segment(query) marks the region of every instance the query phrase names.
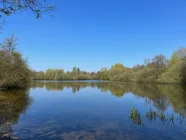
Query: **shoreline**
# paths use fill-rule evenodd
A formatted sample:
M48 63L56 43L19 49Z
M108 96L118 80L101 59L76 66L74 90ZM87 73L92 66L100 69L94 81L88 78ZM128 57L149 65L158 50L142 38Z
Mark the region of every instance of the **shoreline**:
M0 139L3 140L23 140L15 136L10 135L12 134L6 133L1 133L0 131Z

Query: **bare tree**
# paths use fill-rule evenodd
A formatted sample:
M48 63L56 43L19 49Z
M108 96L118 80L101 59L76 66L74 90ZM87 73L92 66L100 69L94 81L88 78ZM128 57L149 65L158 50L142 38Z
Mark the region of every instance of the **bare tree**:
M17 37L16 39L14 35L13 35L7 38L0 44L0 48L8 54L10 54L15 51L17 45L18 45L17 41Z
M46 12L52 11L55 10L55 6L53 5L49 5L47 4L47 0L0 0L0 23L1 25L4 21L4 17L9 16L16 13L23 11L23 10L30 11L35 14L36 18L40 18L43 13Z
M159 68L162 69L166 68L168 61L164 55L158 55L154 57L152 61L153 65L154 65Z
M151 63L151 60L149 59L144 59L144 64L147 65Z

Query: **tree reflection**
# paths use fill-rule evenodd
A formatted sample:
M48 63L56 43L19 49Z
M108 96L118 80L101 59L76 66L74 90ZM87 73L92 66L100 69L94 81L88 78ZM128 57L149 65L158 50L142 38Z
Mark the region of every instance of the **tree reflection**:
M113 82L53 82L42 81L38 82L34 82L33 84L33 88L46 88L46 90L51 90L62 91L67 88L71 88L72 92L74 93L78 92L83 88L90 87L99 89L102 92L109 92L114 96L119 98L120 97L124 96L125 94L132 93L136 96L141 97L146 99L146 104L152 103L154 107L158 110L162 111L166 111L171 104L174 109L174 111L186 117L186 87L179 85L173 84L175 85L153 84L141 84L133 83Z
M6 133L10 133L11 131L11 125L17 123L18 119L19 121L20 114L25 112L30 104L32 103L32 99L29 97L28 90L20 90L18 91L0 91L0 132Z

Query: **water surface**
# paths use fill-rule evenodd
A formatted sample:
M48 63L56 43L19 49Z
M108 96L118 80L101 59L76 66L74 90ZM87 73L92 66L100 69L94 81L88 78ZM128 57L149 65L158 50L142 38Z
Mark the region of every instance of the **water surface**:
M162 140L166 139L173 140L177 140L186 139L186 89L179 85L160 85L127 83L100 81L68 81L63 82L41 81L35 81L29 89L22 91L18 91L0 92L0 133L8 133L26 140L59 140L121 140L125 139L140 140L149 139L154 140L158 139Z

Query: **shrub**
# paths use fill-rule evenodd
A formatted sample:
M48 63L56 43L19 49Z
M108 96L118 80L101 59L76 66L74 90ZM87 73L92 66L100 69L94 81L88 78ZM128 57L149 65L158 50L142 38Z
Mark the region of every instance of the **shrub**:
M30 83L31 77L31 73L29 67L28 69L27 61L24 59L23 58L21 54L17 52L13 52L9 54L10 53L6 53L6 51L1 50L0 53L0 88L6 89L13 88L26 88L26 86Z

